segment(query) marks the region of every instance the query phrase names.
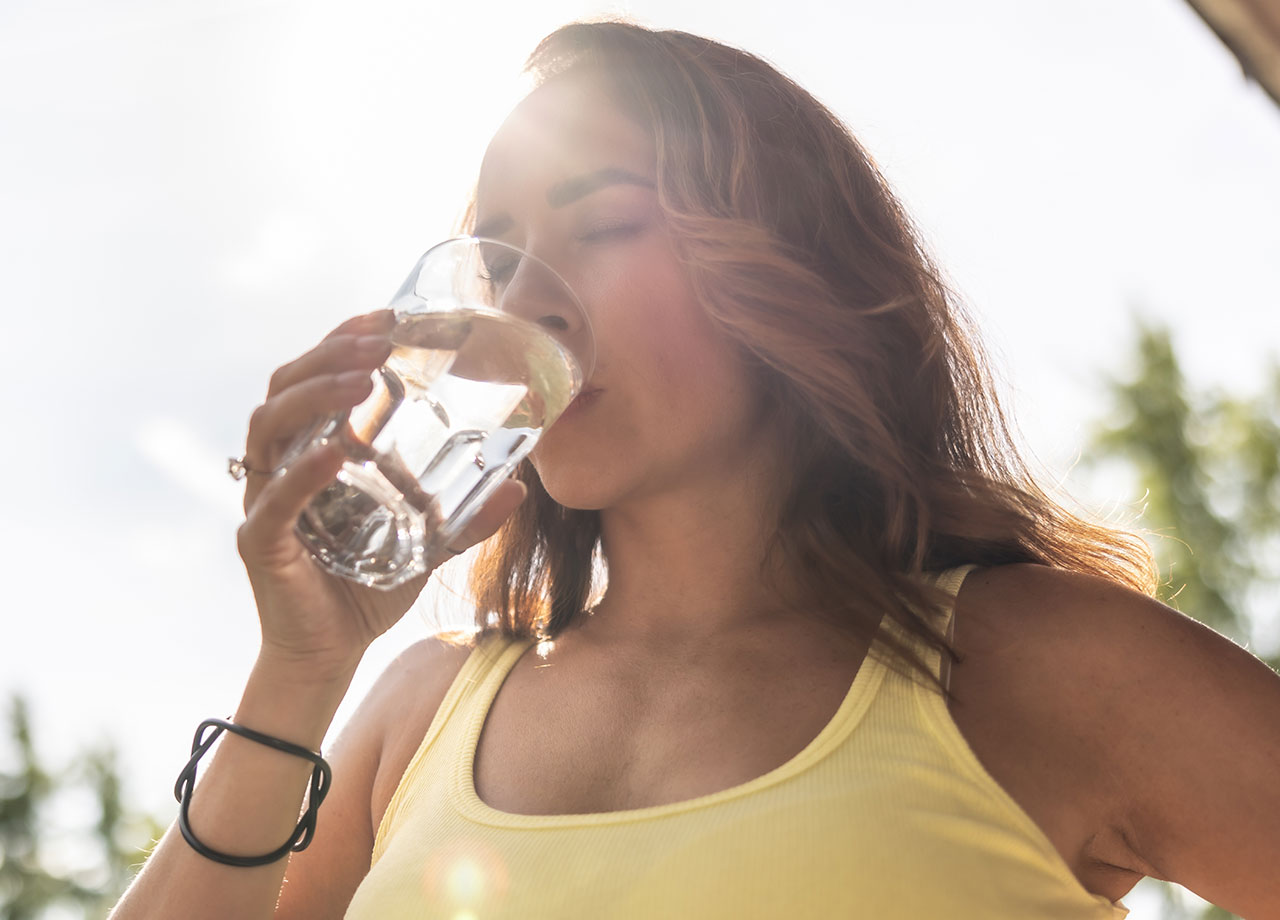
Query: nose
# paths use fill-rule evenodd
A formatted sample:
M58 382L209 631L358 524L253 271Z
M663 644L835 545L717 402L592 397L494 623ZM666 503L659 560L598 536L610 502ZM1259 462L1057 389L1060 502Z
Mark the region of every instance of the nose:
M509 278L499 288L495 305L504 312L517 316L554 334L567 332L582 324L583 318L575 295L564 280L545 263L530 255L522 255Z
M537 326L555 339L573 355L584 380L590 377L594 360L594 340L586 312L578 298L566 280L547 263L536 256L499 244L486 244L485 262L488 267L493 307Z

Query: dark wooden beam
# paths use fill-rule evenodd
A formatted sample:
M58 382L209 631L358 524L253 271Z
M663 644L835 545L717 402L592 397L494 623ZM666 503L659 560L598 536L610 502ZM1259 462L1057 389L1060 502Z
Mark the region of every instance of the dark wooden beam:
M1214 32L1239 61L1245 76L1256 82L1280 105L1280 0L1188 0L1189 4Z

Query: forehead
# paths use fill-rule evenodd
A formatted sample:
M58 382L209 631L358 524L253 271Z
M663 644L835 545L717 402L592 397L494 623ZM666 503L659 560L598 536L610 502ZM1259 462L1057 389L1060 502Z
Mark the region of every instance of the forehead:
M482 204L488 195L514 193L524 182L539 185L533 191L544 192L547 185L607 166L620 167L652 178L655 170L654 142L647 131L618 107L607 94L585 76L560 76L539 87L516 107L491 141L482 164L478 192Z

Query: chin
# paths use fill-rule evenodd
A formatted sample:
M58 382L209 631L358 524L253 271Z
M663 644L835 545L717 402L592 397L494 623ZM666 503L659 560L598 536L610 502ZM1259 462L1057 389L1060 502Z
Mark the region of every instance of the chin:
M528 461L536 472L544 488L556 501L569 507L579 507L573 500L583 492L585 486L598 474L598 460L580 439L565 437L553 426L540 439L528 457Z
M583 450L559 452L554 443L539 442L529 459L543 488L554 501L568 508L578 510L600 510L609 505L616 490L616 482L606 482L605 470L616 469L616 464L602 463L599 459L585 456Z
M592 511L602 510L611 503L606 489L594 487L589 475L579 476L568 475L544 476L539 470L539 477L544 489L553 500L564 507L575 510Z
M540 439L528 458L548 495L559 504L571 509L597 511L617 504L636 483L636 476L645 468L630 432L602 431L596 425L584 427L582 423L568 418L569 425L554 424Z

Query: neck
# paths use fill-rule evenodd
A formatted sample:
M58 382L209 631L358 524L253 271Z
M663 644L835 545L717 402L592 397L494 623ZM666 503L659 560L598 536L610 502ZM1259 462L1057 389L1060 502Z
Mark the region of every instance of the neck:
M602 511L602 545L608 565L608 588L592 619L592 630L618 640L638 643L706 640L716 634L774 619L785 611L788 576L777 559L768 558L769 541L775 532L777 512L764 482L777 480L748 475L712 483L702 482L687 489Z

